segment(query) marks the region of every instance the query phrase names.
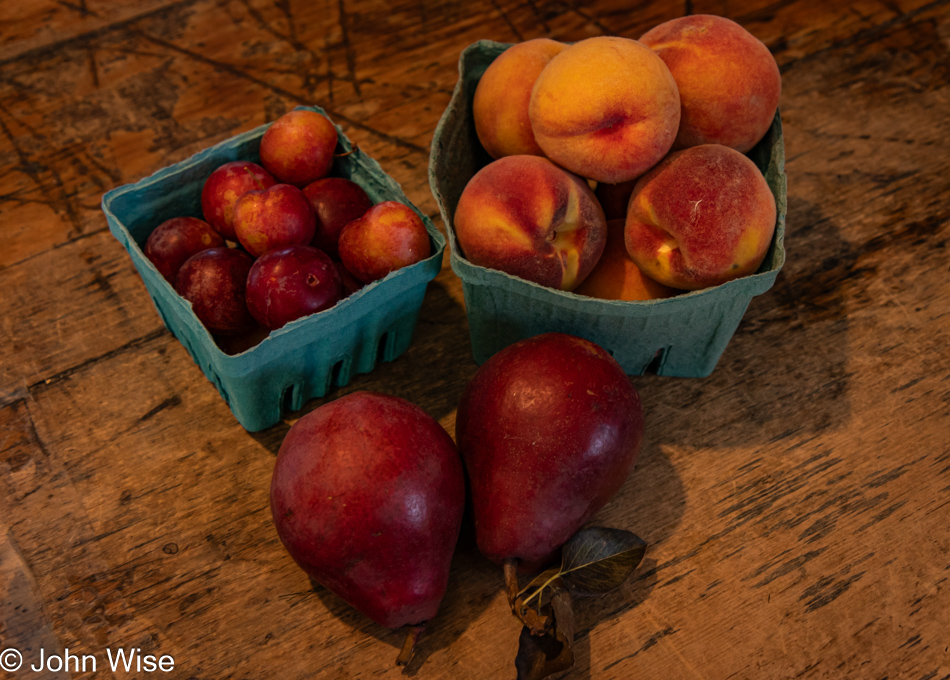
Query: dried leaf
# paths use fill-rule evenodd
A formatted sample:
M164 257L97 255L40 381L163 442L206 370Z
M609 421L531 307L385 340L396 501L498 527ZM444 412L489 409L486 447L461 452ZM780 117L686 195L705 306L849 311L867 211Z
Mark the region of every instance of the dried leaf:
M523 627L519 641L519 651L515 663L518 674L518 680L540 680L554 674L570 669L574 663L573 645L575 628L573 611L569 592L558 584L552 587L551 605L544 607L540 615L553 620L553 626L543 634L533 633L529 627Z
M575 631L575 624L570 592L559 585L554 587L554 593L551 600L551 604L554 616L555 633L557 638L562 642L572 648L573 644Z
M576 534L563 546L560 578L566 587L575 594L588 595L602 594L620 587L640 564L648 544L631 532L613 528L587 527Z
M553 633L536 636L531 634L529 628L523 627L519 640L519 648L515 663L518 680L541 680L551 675L570 669L574 663L573 651L571 647L558 640Z

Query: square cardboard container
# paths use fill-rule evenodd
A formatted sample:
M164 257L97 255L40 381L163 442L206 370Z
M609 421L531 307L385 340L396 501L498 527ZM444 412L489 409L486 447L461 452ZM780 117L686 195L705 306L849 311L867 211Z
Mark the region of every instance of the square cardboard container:
M551 289L495 270L474 265L465 259L455 238L453 218L461 194L470 177L492 160L478 142L471 108L477 83L486 69L510 44L481 40L465 48L459 59L460 76L449 104L436 129L430 150L429 181L449 236L452 268L462 281L474 360L480 364L510 343L545 332L563 332L587 338L608 350L629 375L642 374L653 364L660 376L701 377L711 374L753 297L771 288L785 260L786 181L781 120L778 112L765 138L748 154L763 173L777 201L776 233L759 272L718 286L665 299L632 302L597 299Z
M257 431L278 423L284 411L300 409L307 399L323 396L334 386L345 386L354 374L371 372L378 360L391 361L408 349L428 283L439 273L446 240L430 220L411 204L399 185L383 171L379 164L360 150L335 160L332 174L350 179L361 185L375 203L392 199L409 205L420 215L430 236L432 255L423 261L394 272L347 297L332 308L292 322L268 335L260 344L233 356L223 352L194 314L190 303L181 298L144 255L143 247L153 228L174 216L201 216L200 194L206 178L221 164L236 160L259 162L259 142L268 124L219 143L138 182L113 189L103 196L102 205L111 233L124 245L141 277L162 320L221 394L239 423L249 431ZM352 145L337 125L339 137L338 153L352 151ZM326 115L320 107L301 107Z

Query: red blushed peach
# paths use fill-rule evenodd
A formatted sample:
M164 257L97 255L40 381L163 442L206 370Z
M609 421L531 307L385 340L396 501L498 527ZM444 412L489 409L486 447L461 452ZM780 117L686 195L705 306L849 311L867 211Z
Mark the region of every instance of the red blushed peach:
M680 120L680 102L676 83L663 61L646 46L628 38L600 36L580 41L555 56L538 77L531 96L529 115L535 138L547 157L568 170L584 177L613 184L636 178L663 158L675 139Z
M750 150L765 134L771 125L778 106L781 89L781 79L778 67L768 48L739 24L723 17L708 15L691 15L665 22L644 34L640 40L649 47L666 63L678 85L682 106L680 128L674 145L675 149L710 143L723 144L744 153Z
M314 111L304 110L295 110L285 114L272 123L261 138L260 147L261 164L280 182L302 188L315 181L328 176L332 168L338 135L335 127L326 117Z
M431 255L431 244L424 223L411 207L396 201L384 201L373 206L361 217L348 223L341 231L338 244L340 258L345 268L356 278L365 284L382 278L391 272L423 260Z
M495 160L504 156L525 154L543 156L543 152L535 140L528 114L528 110L532 89L537 78L551 59L568 46L564 44L544 37L515 44L500 55L491 63L480 79L474 95L473 114L477 134L483 147Z
M776 208L774 197L761 173L752 161L737 151L721 145L701 145L671 154L637 182L629 206L625 229L625 244L630 256L646 274L655 280L678 289L694 290L717 285L755 272L761 264L770 245L776 222Z
M625 219L610 219L607 224L607 239L604 251L597 264L585 280L573 291L577 294L604 299L632 301L671 297L681 291L666 286L647 277L628 255L625 245L624 232Z
M545 158L527 155L504 157L486 166L476 173L463 190L454 217L454 227L459 246L467 259L477 265L502 271L545 286L563 290L573 290L590 272L602 254L606 237L606 222L603 212L592 191L584 180L559 168Z

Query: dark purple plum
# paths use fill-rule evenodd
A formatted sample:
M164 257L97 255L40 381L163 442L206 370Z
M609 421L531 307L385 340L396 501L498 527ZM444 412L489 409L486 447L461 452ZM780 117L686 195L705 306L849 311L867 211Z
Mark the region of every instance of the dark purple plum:
M352 294L359 290L366 285L351 274L339 260L334 260L334 264L340 277L343 289L343 295L344 297Z
M186 260L200 251L215 247L222 247L226 245L225 240L205 221L192 217L176 217L165 221L155 228L149 236L145 245L145 254L166 280L174 285L177 273Z
M269 251L257 259L251 268L247 280L247 304L251 314L258 322L270 329L276 329L296 319L331 307L342 297L343 289L338 271L330 257L320 250L309 246L289 246Z
M316 231L311 245L322 250L335 259L339 256L338 243L340 233L346 224L361 217L373 206L373 202L359 184L347 179L338 177L328 177L314 182L305 187L303 191L312 204L316 217Z
M219 247L202 251L194 255L185 262L179 271L175 286L178 293L192 304L195 315L212 333L223 335L237 334L250 330L256 323L247 308L245 294L247 278L253 262L250 256L239 250Z

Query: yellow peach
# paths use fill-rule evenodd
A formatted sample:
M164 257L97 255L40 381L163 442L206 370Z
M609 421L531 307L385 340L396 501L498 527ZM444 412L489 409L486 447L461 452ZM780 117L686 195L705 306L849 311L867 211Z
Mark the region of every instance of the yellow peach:
M624 232L625 219L610 219L607 224L607 239L604 251L596 266L580 285L573 291L577 294L604 299L632 301L671 297L681 292L653 280L646 276L628 255L625 245Z
M567 48L554 57L537 78L529 106L529 116L536 141L549 159L570 171L599 182L618 183L636 178L662 159L671 147L679 127L680 101L675 81L663 61L650 49L636 41L620 37L601 36L583 40Z
M528 108L532 89L538 76L553 57L567 47L564 43L544 38L539 38L516 44L506 50L491 63L480 79L475 92L473 104L473 116L477 135L483 147L495 160L504 156L525 154L543 156L543 152L535 140L528 116Z

